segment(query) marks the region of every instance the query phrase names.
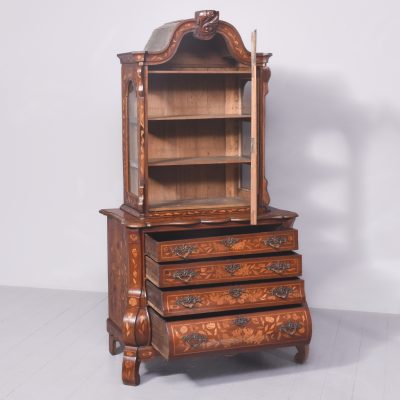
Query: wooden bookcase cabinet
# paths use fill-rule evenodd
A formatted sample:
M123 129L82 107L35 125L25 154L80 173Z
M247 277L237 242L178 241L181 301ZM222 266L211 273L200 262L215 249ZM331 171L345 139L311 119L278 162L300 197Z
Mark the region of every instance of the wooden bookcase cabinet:
M250 206L250 190L258 191L258 204L260 208L268 206L269 201L264 174L264 106L270 72L266 64L271 54L257 54L258 140L256 166L259 172L259 184L250 188L251 148L250 132L251 114L251 78L250 53L246 50L238 33L230 24L219 20L215 32L206 39L196 32L196 20L188 20L163 26L154 32L144 52L119 54L122 66L124 169L124 209L138 216L156 216L170 215L171 210L180 210L173 215L189 214L181 210L224 209L228 211L243 211Z
M108 218L109 288L109 317L107 324L110 340L110 352L115 355L117 341L124 349L122 377L125 384L139 384L139 361L160 354L167 358L212 351L237 351L269 346L294 345L298 347L297 362L306 360L311 333L311 320L306 303L302 280L296 281L301 273L301 256L293 252L297 247L297 234L292 227L297 214L270 207L266 180L264 174L265 101L270 73L267 63L271 54L249 54L234 26L219 20L219 12L212 10L196 12L195 18L166 24L154 31L144 51L119 54L122 67L123 168L124 180L124 202L120 209L101 210ZM249 345L253 338L240 344L233 336L231 345L224 346L217 340L227 334L223 327L232 312L248 313L233 319L235 324L257 324L259 320L275 320L279 330L271 334L257 332L264 337L255 345ZM202 322L216 324L220 329L212 340L203 331L181 336L179 332L188 331ZM256 199L257 225L250 225L251 198ZM220 292L207 291L207 284L221 283ZM170 301L163 290L172 286L177 290ZM251 122L255 115L256 140L251 140ZM286 285L275 285L271 279L287 277ZM205 312L203 320L191 320L199 312ZM208 299L225 296L217 305ZM170 321L168 317L181 315L179 322ZM276 293L266 297L259 293L272 290ZM236 295L242 298L240 307L235 305ZM231 288L231 284L245 281L244 285ZM204 261L210 257L221 257L214 262ZM252 82L257 90L252 100ZM232 336L235 332L231 327L226 330ZM257 173L251 176L252 167Z

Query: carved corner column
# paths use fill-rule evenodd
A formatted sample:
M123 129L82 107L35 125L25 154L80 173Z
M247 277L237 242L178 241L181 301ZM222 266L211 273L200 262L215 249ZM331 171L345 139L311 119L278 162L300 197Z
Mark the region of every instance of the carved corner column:
M128 241L129 265L128 291L127 306L123 318L122 331L123 341L125 346L124 351L122 369L122 379L124 384L137 386L140 382L139 368L141 359L150 358L155 354L151 345L151 331L150 320L147 308L146 294L144 285L143 244L143 236L139 230L128 229L127 232Z

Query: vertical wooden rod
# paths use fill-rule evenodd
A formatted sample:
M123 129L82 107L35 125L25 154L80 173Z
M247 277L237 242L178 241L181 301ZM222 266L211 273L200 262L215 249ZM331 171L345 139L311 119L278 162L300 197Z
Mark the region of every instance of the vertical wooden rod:
M252 32L251 41L251 117L251 156L250 199L250 222L253 226L257 224L257 192L258 184L257 185L258 178L257 176L258 164L257 121L257 77L256 54L256 30Z

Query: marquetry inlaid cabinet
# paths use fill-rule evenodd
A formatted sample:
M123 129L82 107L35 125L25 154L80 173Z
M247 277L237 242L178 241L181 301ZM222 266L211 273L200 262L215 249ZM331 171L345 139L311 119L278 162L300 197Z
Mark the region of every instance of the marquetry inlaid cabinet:
M311 333L311 321L302 278L302 258L298 252L298 231L292 227L298 214L271 207L265 176L265 102L270 74L267 64L271 54L256 53L256 34L252 34L252 52L246 49L238 32L231 24L220 20L217 10L196 11L194 18L167 23L154 31L144 51L119 54L122 67L122 122L124 201L120 208L100 210L108 219L109 313L107 324L110 354L116 354L118 342L123 350L122 378L124 383L134 385L139 383L139 361L160 355L168 359L216 352L233 353L282 346L297 346L296 362L303 363L307 357Z

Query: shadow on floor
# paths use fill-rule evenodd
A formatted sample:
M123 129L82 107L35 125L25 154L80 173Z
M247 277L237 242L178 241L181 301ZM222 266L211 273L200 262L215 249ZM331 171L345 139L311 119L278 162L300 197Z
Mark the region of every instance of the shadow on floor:
M295 364L293 358L296 352L294 347L274 349L241 353L233 356L215 355L179 359L167 361L159 357L142 364L141 379L143 383L149 381L158 376L170 376L183 374L200 386L205 386L240 381L257 378L268 379L295 373L337 368L358 363L364 357L368 357L376 351L378 347L384 345L387 339L400 337L400 317L396 315L334 310L312 309L311 313L313 318L313 336L310 347L310 356L306 363L302 365ZM398 321L388 329L387 323L390 318ZM362 355L359 350L362 342L368 344L363 346L364 350Z

